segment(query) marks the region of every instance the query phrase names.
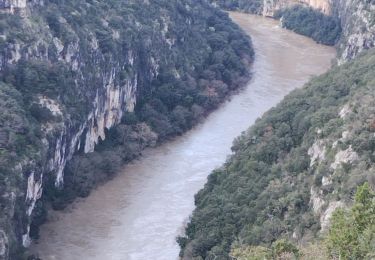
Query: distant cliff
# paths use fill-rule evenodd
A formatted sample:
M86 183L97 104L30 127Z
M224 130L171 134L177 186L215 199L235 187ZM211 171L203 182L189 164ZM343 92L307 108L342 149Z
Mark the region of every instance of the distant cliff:
M234 1L210 0L215 4L227 9L234 10L241 10L247 12L268 16L274 16L276 12L282 9L291 7L294 5L300 5L313 8L320 11L326 15L332 16L340 19L342 30L342 36L338 43L339 55L339 63L353 59L359 53L366 49L371 48L375 46L375 5L374 1L362 0L340 0L336 1L330 0L244 0Z
M273 16L275 12L276 11L293 6L294 5L300 4L302 5L311 7L322 12L327 15L331 15L332 13L332 7L331 0L264 0L263 3L263 7L262 14L265 16Z
M66 190L66 165L72 158L85 157L93 171L86 173L87 167L74 176L85 189L80 195L84 196L95 186L97 179L105 179L94 175L99 171L113 174L115 167L135 156L146 146L179 134L190 128L228 96L232 91L245 83L249 77L248 68L253 54L250 41L230 20L226 14L213 8L204 1L183 0L179 1L162 0L150 1L84 1L0 0L0 212L0 259L17 259L31 242L30 236L37 237L38 227L45 217L47 205L52 199L55 204L57 194L65 199L71 195ZM103 154L100 159L90 158L97 146L110 137L117 140L108 145L123 148ZM111 130L120 125L115 134Z

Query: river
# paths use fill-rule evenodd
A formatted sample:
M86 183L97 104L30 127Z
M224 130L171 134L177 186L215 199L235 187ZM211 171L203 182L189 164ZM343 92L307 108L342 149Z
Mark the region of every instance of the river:
M203 187L209 173L224 162L231 152L230 148L234 138L247 128L268 109L274 106L290 91L301 86L313 76L324 72L329 68L336 53L333 48L316 44L311 40L279 27L278 22L267 18L245 14L231 13L231 17L251 36L256 54L252 69L253 77L245 89L241 91L209 116L205 121L181 137L156 148L146 150L141 158L125 166L117 177L97 189L87 198L78 200L65 210L58 212L51 212L49 220L41 229L41 237L32 247L30 251L37 254L44 260L83 260L87 259L110 260L174 260L178 258L179 248L175 239L181 232L194 208L194 194Z

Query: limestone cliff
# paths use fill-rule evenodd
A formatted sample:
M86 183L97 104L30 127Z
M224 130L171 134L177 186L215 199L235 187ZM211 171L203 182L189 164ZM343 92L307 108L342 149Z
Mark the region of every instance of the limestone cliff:
M0 107L2 112L0 121L0 259L17 258L22 252L22 246L27 247L31 242L30 237L35 217L47 209L41 205L45 190L59 191L64 185L64 172L67 162L76 154L85 154L93 152L97 144L107 138L109 129L119 124L124 114L134 112L137 101L141 103L139 110L143 111L143 120L151 119L154 127L162 124L162 129L172 129L169 134L177 134L192 126L194 117L206 113L226 97L230 89L238 87L248 74L244 61L249 61L252 54L249 41L229 19L224 13L214 9L204 1L185 0L181 1L160 0L154 1L84 1L0 0ZM189 125L181 130L178 126L188 121ZM242 50L231 48L231 42ZM211 61L215 53L216 63ZM223 65L224 60L231 66ZM222 42L226 48L221 50ZM214 27L218 22L223 25Z
M331 0L264 0L263 6L263 10L262 14L265 16L273 16L275 12L284 8L287 8L297 4L300 4L311 7L320 11L329 16L332 12L332 7Z
M340 19L342 30L342 37L338 44L339 50L339 63L342 63L357 56L357 54L366 49L374 47L375 43L375 2L366 0L340 0L336 1L330 0L240 0L228 5L228 1L216 0L211 0L211 2L231 10L239 10L271 17L274 16L275 12L284 8L288 8L298 4L308 7L311 7L322 12L327 15L331 15Z
M319 10L328 15L333 15L339 17L341 21L342 35L339 45L339 63L342 63L355 57L364 50L374 47L375 43L375 5L374 1L356 0L342 0L338 1L324 0L280 0L272 1L264 0L264 6L263 15L272 16L276 10L296 4L303 4Z
M342 0L337 2L334 6L335 13L340 17L343 29L342 38L340 42L340 63L344 62L344 61L353 59L359 53L366 49L369 49L375 46L375 1L352 0L346 1Z
M26 7L26 0L4 0L0 1L0 8L4 10L4 11L8 10L21 9L25 9Z

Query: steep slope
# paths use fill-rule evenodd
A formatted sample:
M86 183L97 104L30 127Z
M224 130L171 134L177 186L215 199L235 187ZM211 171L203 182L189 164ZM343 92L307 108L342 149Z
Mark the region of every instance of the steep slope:
M238 10L272 17L278 14L280 10L289 9L296 5L301 5L304 7L310 7L336 19L340 20L342 31L341 38L338 44L339 50L339 63L342 63L353 58L362 51L374 47L375 43L375 2L372 0L341 0L337 1L327 0L304 0L300 1L294 0L211 0L211 2L228 10ZM310 26L314 26L314 24L319 24L318 20L305 19L305 23L311 23ZM318 25L315 29L319 31L320 29Z
M30 233L37 236L37 228L45 216L46 207L40 199L46 191L64 196L64 173L67 163L73 156L84 157L95 150L96 145L110 135L138 148L121 148L123 153L135 154L148 145L178 134L192 127L204 114L213 109L233 90L242 85L248 78L248 65L253 55L249 39L230 20L226 14L213 8L204 1L185 0L181 1L160 0L154 1L76 1L2 0L0 4L0 106L2 110L0 125L0 259L16 258L16 254L22 253L21 245L26 246L30 243ZM113 174L115 166L129 160L129 155L106 152L111 155L101 160L99 170ZM88 176L84 174L79 183L86 186L85 196L98 180L91 180L95 174ZM121 123L122 127L109 134L109 129ZM103 175L97 178L103 180Z
M229 253L232 246L243 245L257 245L268 246L282 237L303 244L327 230L330 218L335 209L351 204L357 186L368 180L374 186L375 144L375 49L364 53L355 60L333 69L328 73L312 80L302 89L292 92L279 105L268 112L252 127L235 141L232 148L234 153L224 166L216 170L209 176L207 184L196 196L196 209L186 229L186 237L178 238L185 259L229 259Z

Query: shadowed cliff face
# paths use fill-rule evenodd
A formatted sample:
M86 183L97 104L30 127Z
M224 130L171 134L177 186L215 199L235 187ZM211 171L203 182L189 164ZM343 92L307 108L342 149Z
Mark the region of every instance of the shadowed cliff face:
M107 1L94 2L90 1L20 1L2 0L0 4L0 106L3 113L0 117L0 199L1 212L6 212L0 215L0 258L9 258L20 252L20 245L26 246L30 244L30 224L33 218L44 214L41 198L45 189L54 190L64 187L64 170L67 163L76 153L85 154L93 152L97 144L107 138L109 129L119 124L125 113L134 113L138 101L141 107L148 107L155 117L163 113L165 121L176 128L169 115L175 115L176 120L184 120L192 114L193 108L204 113L212 109L249 76L245 64L251 61L252 52L249 39L243 35L224 13L214 9L203 1ZM163 86L164 93L186 101L177 110L172 100L167 108L165 103L151 99ZM230 44L236 44L241 50L234 51ZM152 106L164 111L151 110ZM155 103L146 106L151 100ZM150 129L147 125L141 129Z

